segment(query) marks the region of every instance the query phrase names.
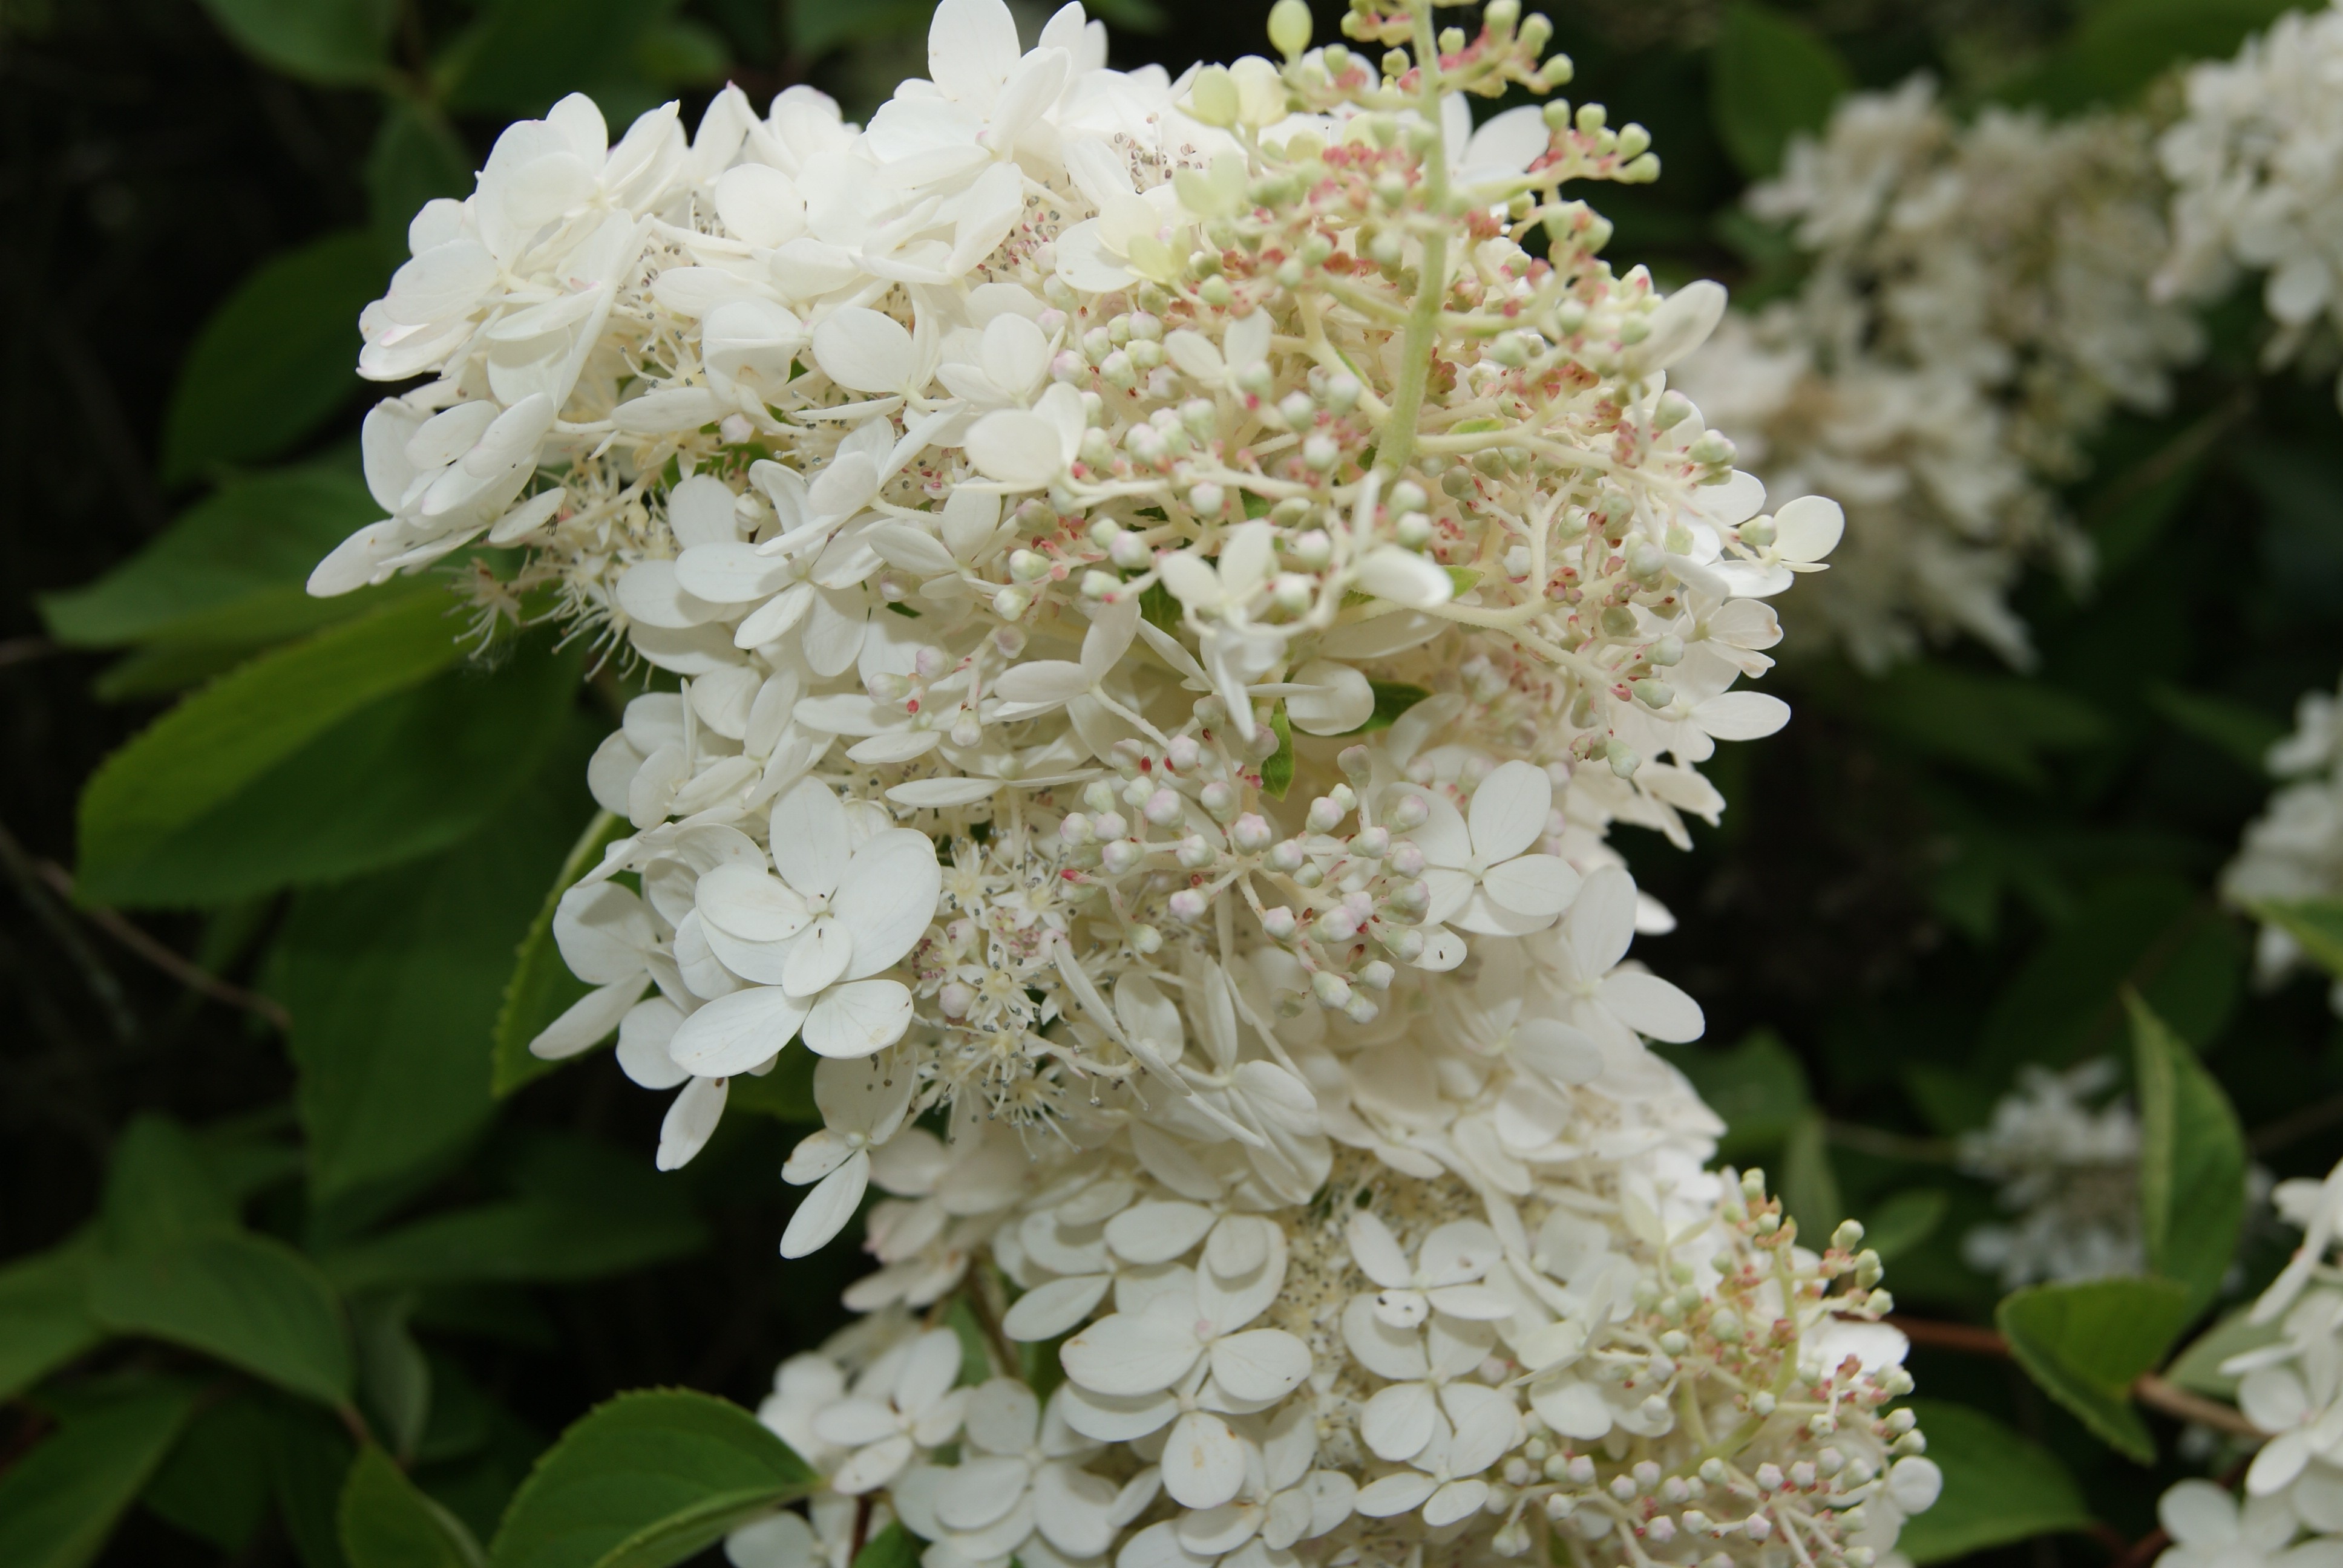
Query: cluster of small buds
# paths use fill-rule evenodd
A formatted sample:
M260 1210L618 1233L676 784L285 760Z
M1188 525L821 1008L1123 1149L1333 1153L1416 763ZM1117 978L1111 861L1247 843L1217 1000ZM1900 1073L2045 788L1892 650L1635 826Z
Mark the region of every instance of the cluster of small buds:
M740 1533L735 1562L845 1555L880 1507L948 1563L1200 1568L1406 1563L1464 1522L1504 1553L1563 1525L1605 1568L1694 1536L1743 1564L1793 1541L1823 1568L1857 1563L1845 1516L1900 1460L1877 1408L1901 1377L1872 1258L1801 1251L1774 1201L1712 1173L1716 1121L1648 1041L1697 1039L1700 1007L1627 955L1668 921L1604 839L1620 820L1689 843L1683 819L1723 809L1698 764L1787 720L1781 701L1733 687L1770 668L1777 596L1838 542L1837 507L1812 497L1775 510L1669 373L1718 323L1724 293L1604 262L1611 226L1564 185L1655 177L1649 135L1587 103L1503 110L1474 127L1466 98L1567 82L1545 20L1493 0L1469 37L1423 1L1351 12L1344 45L1313 48L1301 0L1271 18L1280 55L1186 75L1106 70L1102 33L1071 5L1022 53L1001 0L942 0L930 68L859 128L802 88L759 116L728 91L689 140L662 109L611 146L582 97L505 132L472 197L426 208L389 296L367 315L368 374L439 377L368 419L368 475L389 513L320 565L320 592L412 568L481 538L530 552L520 575L478 589L498 614L568 616L658 673L588 769L594 796L627 829L558 906L553 936L590 991L531 1046L559 1058L608 1040L634 1081L673 1093L657 1159L673 1169L706 1145L734 1082L807 1051L821 1121L781 1171L804 1193L780 1241L795 1258L840 1235L876 1188L850 1305L870 1315L833 1357L785 1365L768 1419L827 1481L808 1513ZM935 1320L960 1306L988 1345L989 1374L957 1389L966 1347ZM1066 1380L1044 1398L1028 1359L1051 1344Z

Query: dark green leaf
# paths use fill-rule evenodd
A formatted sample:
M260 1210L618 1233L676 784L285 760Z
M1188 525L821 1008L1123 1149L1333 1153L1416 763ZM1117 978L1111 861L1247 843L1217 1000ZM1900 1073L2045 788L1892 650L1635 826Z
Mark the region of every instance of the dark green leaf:
M387 70L387 49L396 8L391 0L203 0L206 8L234 40L270 68L327 85L363 85L379 81Z
M2316 900L2292 902L2271 902L2256 905L2251 911L2259 919L2275 925L2293 938L2308 958L2330 975L2343 978L2343 900Z
M810 1492L820 1479L808 1464L745 1411L710 1396L678 1389L621 1393L572 1425L544 1456L512 1502L492 1545L497 1568L667 1568L714 1543L737 1525Z
M1927 1455L1943 1471L1943 1491L1934 1506L1905 1523L1896 1550L1921 1565L2051 1533L2089 1530L2094 1521L2078 1486L2064 1464L2046 1450L1971 1406L1943 1400L1918 1400L1908 1403L1928 1442Z
M374 1427L403 1463L411 1462L428 1421L433 1394L429 1364L407 1325L417 1299L413 1292L405 1291L360 1296L349 1302L360 1400Z
M598 1277L691 1251L706 1242L706 1232L675 1181L659 1177L641 1151L623 1151L583 1140L548 1138L528 1147L516 1171L516 1198L435 1216L325 1252L320 1266L346 1291L472 1281L571 1281Z
M186 483L215 468L277 456L352 397L359 385L355 367L360 342L357 323L360 310L384 292L395 257L371 230L332 234L272 259L249 276L208 319L188 353L164 417L162 477L166 485ZM330 12L349 0L291 0L289 10Z
M1809 1245L1819 1249L1846 1213L1831 1157L1821 1111L1810 1110L1795 1123L1785 1147L1777 1186L1784 1202Z
M299 1395L334 1405L348 1402L352 1381L351 1348L339 1302L324 1278L302 1255L272 1238L222 1233L111 1254L92 1268L89 1309L110 1330L172 1342L236 1365Z
M2276 1342L2283 1336L2280 1324L2253 1322L2251 1303L2230 1312L2188 1345L2164 1372L2165 1380L2191 1392L2227 1401L2235 1401L2240 1377L2221 1371L2221 1364L2230 1358Z
M2154 1279L2111 1279L2029 1287L2004 1298L1995 1315L2013 1353L2035 1382L2117 1451L2143 1464L2153 1463L2156 1451L2145 1423L2129 1402L2134 1380L2157 1364L2190 1315L2188 1292L2174 1282Z
M561 958L552 935L552 922L561 897L581 876L600 863L604 847L631 830L630 825L609 811L600 811L588 822L558 869L518 948L494 1024L490 1075L492 1093L499 1099L562 1064L529 1054L528 1044L548 1026L593 989L574 976Z
M2103 715L2082 700L2040 682L2014 676L1981 674L1916 659L1864 688L1864 705L1873 723L1924 756L1938 758L2021 785L2040 787L2048 781L2046 756L2087 749L2105 742L2114 731Z
M176 1442L196 1408L196 1391L177 1382L145 1382L85 1402L80 1401L57 1431L0 1474L0 1561L14 1568L78 1568L96 1557L117 1522Z
M973 1386L990 1380L995 1373L985 1333L964 1291L952 1298L945 1314L945 1325L953 1331L960 1344L961 1364L958 1382L964 1386Z
M635 53L651 25L673 9L674 0L493 0L478 21L454 45L439 67L449 106L460 112L492 111L513 115L538 115L567 93L583 87L601 98L607 86L645 83ZM615 142L624 126L613 126Z
M378 1447L362 1448L344 1483L337 1512L341 1545L351 1568L480 1568L487 1559L467 1527L454 1515L419 1491Z
M792 5L787 14L791 52L809 61L840 46L860 41L882 39L890 35L915 35L926 25L933 9L922 0L879 0L875 3L858 5Z
M918 1568L923 1544L897 1520L870 1539L853 1559L851 1568Z
M42 596L38 604L51 636L63 644L82 648L116 647L162 638L250 648L281 626L297 632L372 608L373 592L315 600L301 589L317 561L356 529L382 514L357 476L333 466L314 464L234 480L179 517L169 528L125 562L85 587Z
M387 104L365 168L371 223L386 247L404 248L410 222L427 202L438 197L460 198L469 193L473 183L472 160L463 143L432 106L400 97Z
M254 661L191 697L109 757L89 781L79 807L79 884L83 896L105 902L227 898L272 884L266 875L216 874L216 882L241 881L236 888L209 887L172 862L172 850L195 829L347 719L427 681L462 658L445 601L428 596L405 598ZM278 832L281 824L266 819L246 825L246 839ZM240 842L226 852L240 864L246 846ZM221 850L195 833L205 849Z
M337 1514L341 1491L355 1454L355 1445L342 1425L314 1407L281 1402L271 1410L269 1456L278 1510L304 1568L349 1568L340 1548Z
M175 1526L217 1547L232 1559L246 1553L268 1516L270 1494L269 1421L257 1394L246 1390L202 1409L140 1496L142 1504Z
M1779 1036L1769 1030L1757 1030L1727 1051L1697 1045L1658 1049L1689 1078L1702 1098L1727 1125L1718 1149L1725 1159L1747 1163L1753 1157L1768 1155L1786 1139L1812 1104L1805 1067Z
M653 23L637 40L633 64L649 81L665 88L695 86L722 80L730 60L723 36L707 25L689 18L672 18Z
M1735 0L1725 7L1722 30L1711 55L1711 115L1720 140L1745 175L1760 178L1776 170L1791 136L1799 131L1817 131L1826 123L1834 103L1853 86L1848 70L1829 45L1799 23L1752 0Z
M54 1370L82 1354L103 1339L103 1331L85 1308L85 1282L96 1239L86 1233L45 1253L15 1261L0 1271L0 1402L13 1398Z
M292 1015L292 1050L300 1072L297 1103L310 1145L313 1199L337 1226L412 1190L454 1160L493 1114L487 1071L510 957L527 932L542 889L591 808L581 781L589 737L583 720L567 717L567 662L550 661L559 680L513 680L514 697L549 707L556 723L572 723L568 741L535 760L538 778L516 793L478 830L435 857L360 879L301 893L278 943L272 990ZM508 700L516 729L532 717ZM506 740L518 749L527 733L508 727Z
M2149 1266L2157 1272L2187 1287L2191 1316L2211 1304L2232 1261L2244 1213L2247 1158L2243 1132L2225 1093L2191 1050L2133 993L2126 993L2131 1021L2140 1119L2140 1181L2143 1232Z
M1411 708L1432 694L1425 689L1403 683L1370 680L1375 704L1371 716L1354 729L1344 734L1363 734L1388 729Z
M120 1252L236 1232L242 1227L234 1198L219 1180L200 1142L175 1121L153 1113L142 1113L133 1119L117 1141L110 1161L102 1212L106 1250Z
M2227 57L2250 34L2266 26L2296 0L2106 0L2087 9L2071 39L2026 81L2024 95L2058 112L2071 113L2095 104L2119 104L2132 99L2167 69L2187 60Z
M1291 786L1294 771L1294 750L1284 705L1281 699L1272 710L1269 726L1278 741L1277 749L1261 766L1262 789L1272 799L1282 799Z
M2113 877L2093 890L2066 924L2039 944L2023 969L1995 1000L1982 1030L1973 1075L1985 1084L2005 1084L2019 1063L2034 1061L2058 1067L2118 1048L2126 1031L2119 990L2129 984L2185 1039L2200 1044L2216 1035L2235 1005L2244 973L2244 940L2234 923L2177 876L2144 874Z
M1896 1193L1875 1206L1865 1224L1865 1244L1885 1261L1923 1243L1937 1230L1949 1208L1949 1196L1939 1188L1910 1189Z
M2215 748L2257 774L2263 772L2268 750L2286 733L2286 725L2278 719L2227 699L2159 685L2147 689L2148 703L2180 730Z

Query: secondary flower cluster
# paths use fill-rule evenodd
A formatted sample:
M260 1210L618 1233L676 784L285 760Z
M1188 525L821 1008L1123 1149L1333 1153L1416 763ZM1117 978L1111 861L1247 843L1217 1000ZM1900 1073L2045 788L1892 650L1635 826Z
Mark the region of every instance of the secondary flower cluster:
M1987 1126L1961 1135L1958 1161L1966 1172L1993 1181L2010 1221L1976 1226L1962 1240L1963 1255L1971 1265L1999 1277L2006 1290L2037 1282L2138 1274L2146 1268L2139 1217L2139 1124L2127 1096L2108 1096L2120 1074L2113 1059L2097 1058L2058 1073L2035 1065L2021 1069L2017 1088L1996 1102Z
M1709 1174L1716 1121L1646 1041L1697 1038L1699 1007L1625 954L1665 920L1604 840L1614 820L1684 835L1724 803L1696 769L1720 741L1770 734L1787 709L1733 685L1770 668L1776 595L1838 542L1839 508L1810 498L1776 511L1667 374L1722 315L1714 284L1667 294L1599 258L1610 227L1562 184L1654 177L1648 135L1590 105L1509 109L1474 128L1464 98L1567 81L1544 19L1492 0L1476 35L1440 26L1429 3L1350 14L1346 45L1313 48L1301 0L1272 15L1284 62L1121 75L1076 5L1023 54L1001 0L945 0L930 34L930 69L857 128L818 95L792 88L762 118L728 92L688 140L669 108L644 116L613 148L582 97L501 136L472 197L425 209L409 261L364 322L368 375L437 377L368 417L367 473L387 512L319 566L318 592L411 569L479 538L528 550L518 574L471 579L484 610L555 614L664 674L592 759L594 796L632 829L559 903L554 935L590 991L532 1047L559 1058L609 1039L634 1081L674 1093L657 1158L672 1169L706 1144L734 1081L808 1051L822 1122L781 1172L807 1191L780 1243L794 1257L837 1237L870 1196L861 1323L832 1354L784 1366L769 1419L827 1478L811 1510L741 1533L736 1561L844 1560L890 1519L923 1540L928 1568L1414 1561L1427 1545L1519 1555L1566 1536L1590 1563L1869 1563L1937 1484L1909 1417L1884 1407L1910 1386L1860 1229L1805 1247L1761 1183Z
M2272 1333L2271 1342L2227 1359L2219 1370L2239 1379L2236 1402L2247 1420L2267 1437L2246 1473L2243 1503L2209 1481L2186 1480L2167 1492L2157 1512L2174 1543L2157 1561L2161 1568L2203 1568L2213 1563L2306 1562L2331 1556L2343 1532L2343 1420L2335 1370L2343 1352L2343 1275L2334 1253L2343 1219L2343 1165L2321 1181L2295 1179L2278 1183L2270 1196L2278 1215L2305 1232L2289 1263L2254 1306L2249 1319Z
M2158 156L2173 185L2174 249L2156 279L2161 293L2203 297L2225 290L2240 270L2263 274L2263 305L2277 328L2264 345L2263 362L2271 368L2308 357L2330 368L2338 357L2337 327L2343 327L2343 230L2335 215L2343 206L2343 103L2335 87L2343 72L2343 8L2310 14L2291 10L2243 46L2234 60L2197 65L2185 76L2187 112L2157 142Z
M2046 558L2075 580L2090 568L2088 544L2060 511L2052 487L2080 472L2081 447L2113 406L2159 411L2168 398L2167 369L2197 355L2201 335L2185 309L2150 298L2151 276L2167 251L2162 190L2146 122L2107 113L2054 125L2038 113L1992 108L1958 125L1922 77L1892 93L1857 93L1842 101L1820 137L1794 140L1782 175L1749 193L1752 214L1784 224L1811 268L1797 295L1728 323L1678 377L1777 493L1829 493L1847 506L1847 539L1828 578L1800 598L1857 663L1874 670L1916 651L1922 640L1964 631L2020 665L2031 658L2028 630L2006 600L2026 561Z
M2298 700L2294 731L2271 748L2265 761L2271 774L2288 781L2275 792L2260 816L2246 828L2237 854L2221 873L2222 896L2239 908L2343 898L2343 698L2313 690ZM2263 922L2255 950L2258 976L2264 984L2275 984L2304 961L2298 941L2278 924ZM2330 1005L2343 1014L2343 980L2330 989Z

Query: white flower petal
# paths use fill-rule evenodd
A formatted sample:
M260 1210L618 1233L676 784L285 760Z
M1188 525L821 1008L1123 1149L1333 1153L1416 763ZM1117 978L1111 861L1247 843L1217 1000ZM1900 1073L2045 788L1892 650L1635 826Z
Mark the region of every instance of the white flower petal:
M910 990L898 980L881 978L855 980L830 988L815 1000L802 1024L805 1045L815 1053L832 1060L860 1059L886 1048L902 1037L913 1016L913 1000Z
M1196 1411L1183 1414L1172 1426L1161 1460L1164 1490L1174 1501L1190 1509L1211 1509L1232 1501L1244 1483L1247 1448L1223 1419L1209 1412Z

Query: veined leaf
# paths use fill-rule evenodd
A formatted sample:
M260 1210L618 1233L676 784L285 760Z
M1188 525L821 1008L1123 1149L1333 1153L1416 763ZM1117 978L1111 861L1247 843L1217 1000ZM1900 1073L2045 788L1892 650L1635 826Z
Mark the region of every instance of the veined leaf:
M12 1399L50 1372L102 1341L105 1332L85 1308L87 1272L95 1251L96 1235L85 1232L46 1252L14 1261L0 1271L0 1400Z
M400 258L371 230L335 233L271 259L251 275L210 317L190 350L164 417L162 478L173 486L198 477L208 469L274 457L307 434L357 391L358 313L386 290L389 272ZM368 0L208 0L215 12L273 10L269 36L293 36L287 19L355 9Z
M2048 1533L2087 1530L2094 1521L2072 1473L2051 1452L1976 1408L1943 1399L1909 1402L1928 1442L1927 1455L1944 1473L1943 1491L1934 1506L1905 1523L1896 1550L1922 1565Z
M487 1559L468 1528L455 1516L416 1487L379 1448L362 1448L344 1484L338 1509L339 1536L350 1568L481 1568Z
M1745 175L1758 178L1775 172L1793 133L1821 129L1836 100L1853 86L1851 74L1830 46L1796 21L1752 0L1736 0L1725 8L1722 31L1710 56L1712 120L1725 148Z
M2157 1273L2186 1286L2191 1317L2211 1304L2232 1261L2244 1213L2247 1152L2242 1131L2223 1091L2189 1049L2132 991L2125 995L2131 1020L2141 1131L2140 1182L2143 1232L2149 1266Z
M604 848L630 830L630 825L612 813L601 810L588 822L554 877L533 921L519 943L496 1019L491 1052L490 1088L496 1098L503 1098L526 1083L557 1069L561 1063L532 1056L528 1049L531 1040L592 989L571 974L552 937L552 922L562 895L586 873L599 864Z
M2190 1315L2188 1291L2172 1281L2155 1279L2112 1279L2029 1287L2003 1298L1996 1319L2016 1358L2037 1384L2117 1451L2145 1465L2155 1460L2154 1442L2128 1397L2133 1382L2157 1364Z
M352 1364L347 1326L332 1289L306 1257L269 1237L223 1233L107 1255L93 1267L87 1300L93 1315L113 1332L166 1340L226 1361L299 1395L330 1405L347 1404L351 1393Z
M477 22L454 44L434 69L443 81L447 106L460 112L496 111L512 115L538 114L568 91L586 86L607 97L608 87L647 86L636 48L652 25L674 8L675 0L492 0ZM624 126L612 126L614 142Z
M119 1519L170 1450L196 1408L194 1388L174 1382L144 1382L77 1405L56 1432L0 1474L0 1561L15 1568L80 1568L98 1555Z
M266 1394L246 1388L200 1409L176 1446L140 1493L139 1503L175 1526L213 1544L230 1561L244 1558L270 1513L272 1481L270 1460L271 1427Z
M2164 1378L2181 1388L2213 1398L2235 1401L2240 1377L2221 1371L2221 1364L2232 1357L2274 1343L2283 1335L2278 1323L2253 1322L2250 1302L2231 1312L2194 1341L2164 1370Z
M271 68L312 81L333 85L366 85L380 79L387 68L387 45L396 8L391 0L204 0L206 8L236 42Z
M2294 939L2306 956L2332 976L2343 977L2343 900L2314 900L2288 902L2268 902L2255 905L2251 911L2256 917L2276 926Z
M194 695L106 759L84 792L79 809L79 884L84 896L102 901L167 900L205 895L188 878L156 873L153 866L182 834L342 722L391 696L414 689L457 663L462 655L444 602L434 597L402 599L256 660ZM218 899L270 884L256 877Z
M1292 784L1295 764L1293 745L1284 704L1281 699L1272 709L1270 727L1279 741L1276 750L1261 764L1261 779L1262 790L1273 799L1282 799Z
M668 1568L711 1544L735 1527L811 1491L820 1480L809 1465L745 1411L711 1396L679 1389L622 1393L574 1423L544 1456L513 1499L494 1542L490 1560L499 1568Z

